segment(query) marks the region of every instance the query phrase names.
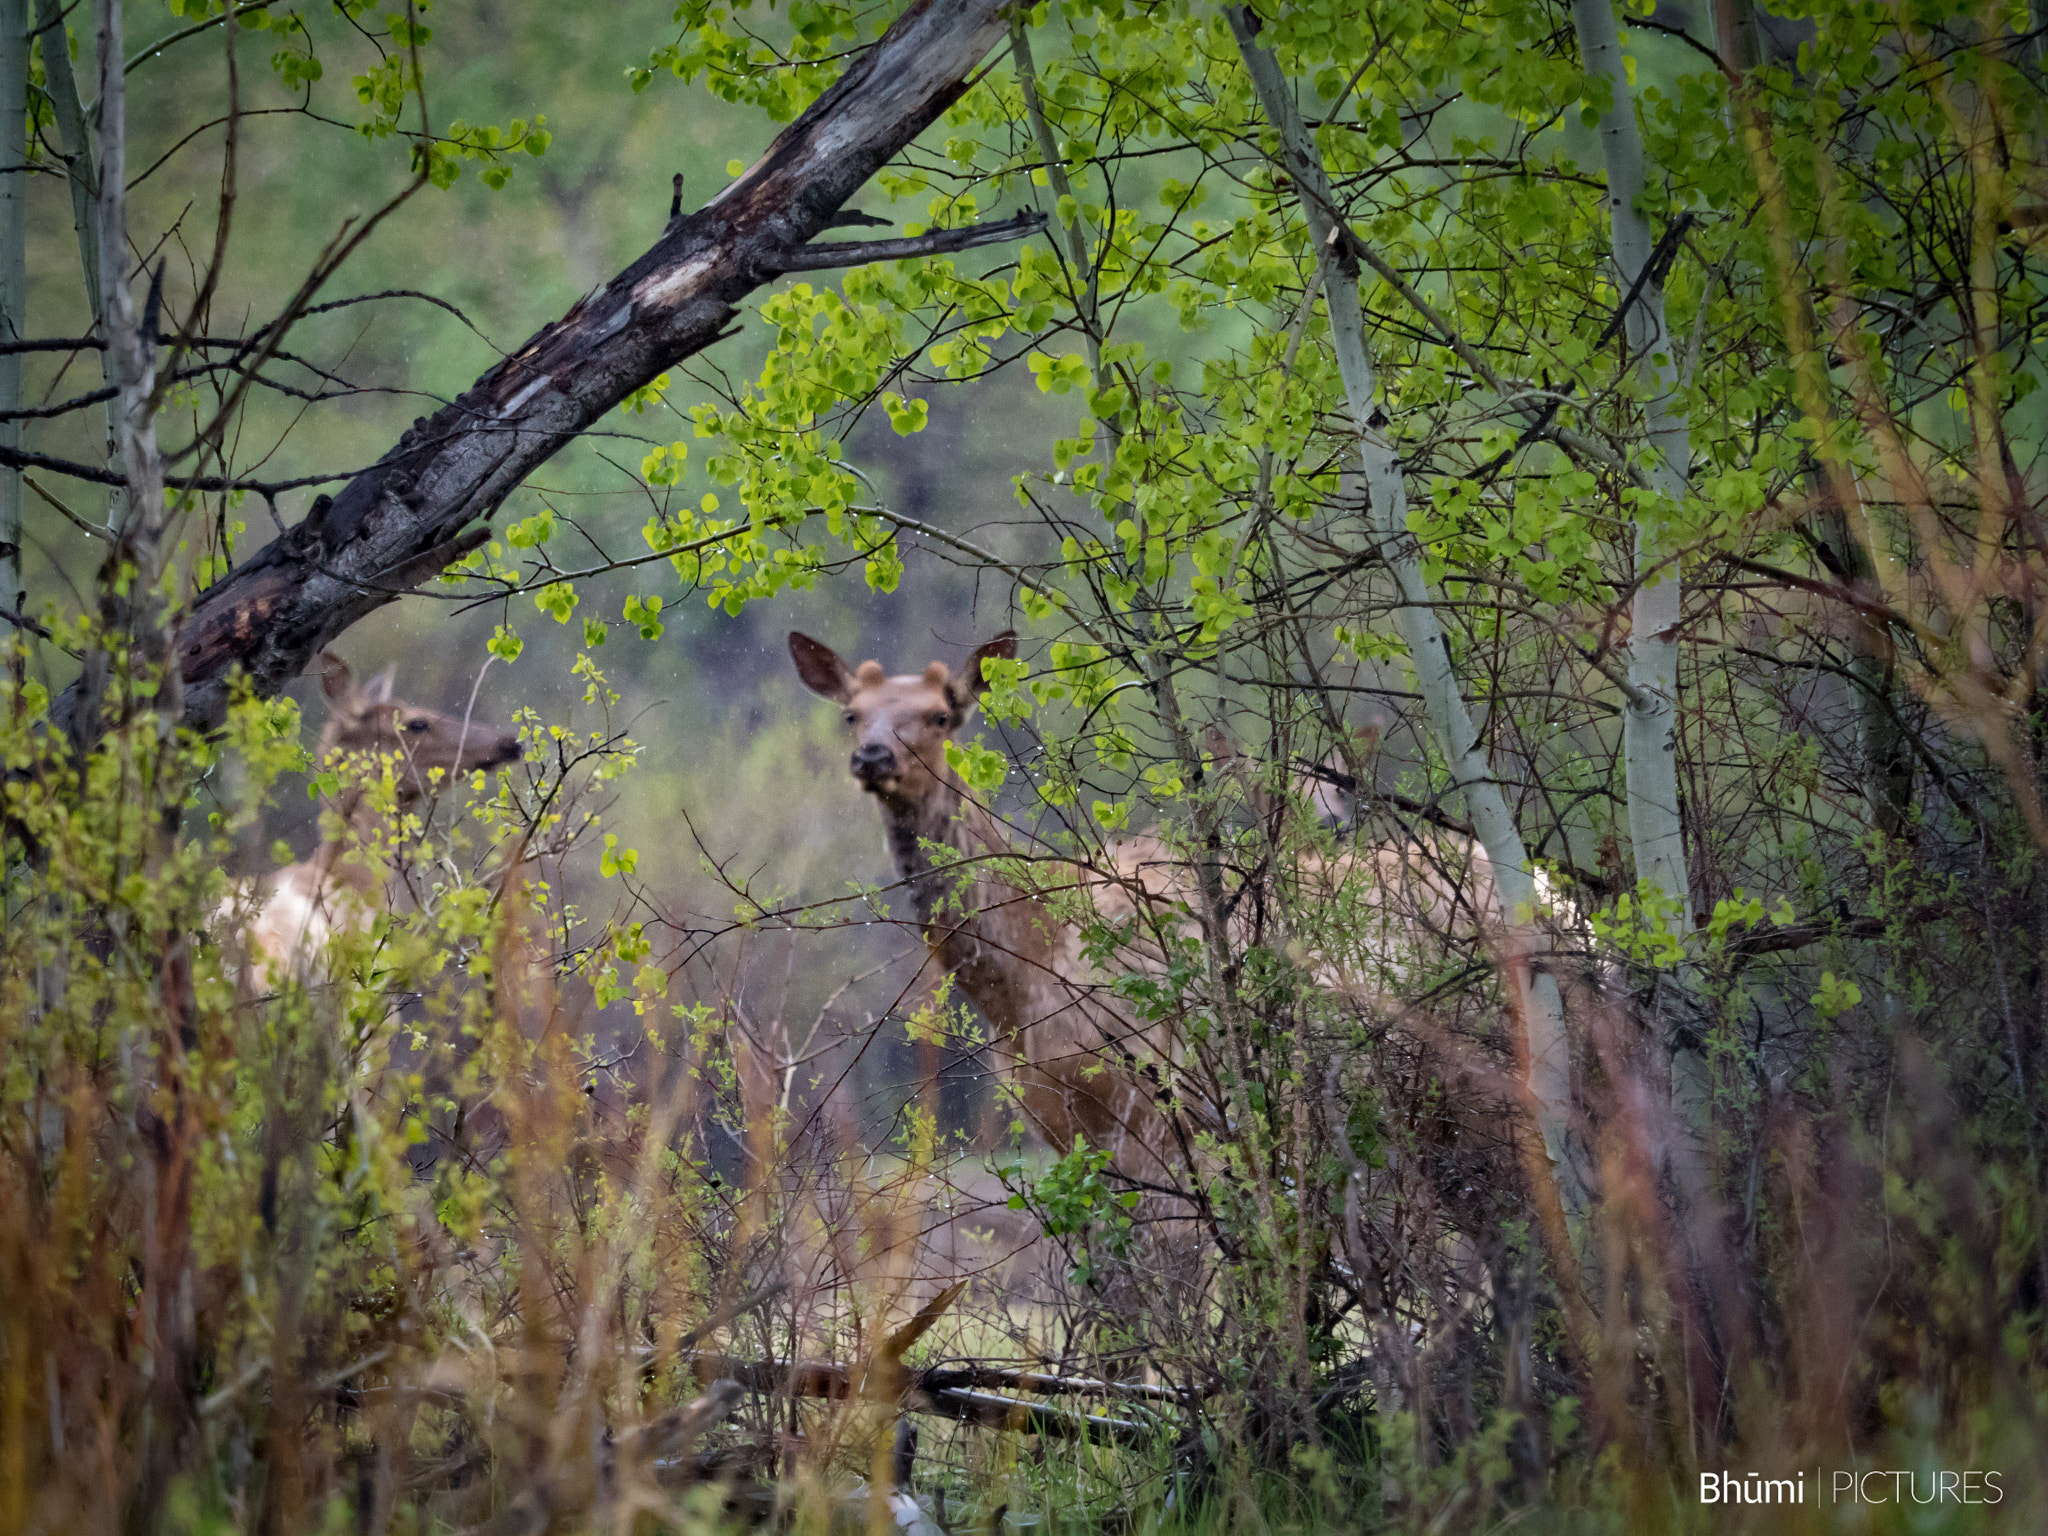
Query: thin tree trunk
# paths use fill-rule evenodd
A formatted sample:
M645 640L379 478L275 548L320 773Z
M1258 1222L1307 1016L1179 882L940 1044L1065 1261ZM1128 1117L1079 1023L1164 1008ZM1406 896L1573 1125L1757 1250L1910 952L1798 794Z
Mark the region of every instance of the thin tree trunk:
M1849 671L1857 682L1852 701L1856 712L1864 795L1874 828L1888 841L1901 839L1909 829L1915 778L1913 754L1897 709L1897 689L1889 638L1861 613L1851 613L1845 623L1851 654ZM1845 586L1867 598L1881 597L1874 564L1850 524L1849 512L1834 504L1819 519L1823 544L1838 569L1832 572ZM1830 481L1824 472L1815 472L1809 479L1817 502L1827 497Z
M0 340L17 341L27 339L25 254L28 183L25 130L29 52L27 0L0 0ZM19 469L0 467L0 608L18 610L21 590L22 480ZM0 355L0 447L20 449L23 423L13 414L21 408L21 354Z
M36 24L45 77L45 90L50 100L66 169L89 310L96 323L101 313L101 282L97 222L98 172L90 134L72 68L64 20L67 8L63 0L37 0Z
M132 561L138 591L130 604L144 611L161 607L161 595L154 589L163 574L164 474L155 434L156 343L154 315L138 315L131 285L125 209L125 81L121 3L117 0L99 0L99 72L98 115L102 134L96 232L106 377L117 392L112 409L116 470L125 480L129 503L122 521L116 525L116 558ZM128 644L155 648L141 633L125 633Z
M44 91L51 105L66 176L91 328L96 332L103 326L99 225L99 175L91 130L85 116L72 65L65 23L66 0L37 0L35 25L44 69ZM116 429L117 404L111 400L100 409L108 465L118 477L122 473ZM107 527L119 527L125 519L126 493L124 484L108 487ZM109 357L101 351L98 361L103 383L113 384Z
M1748 0L1713 0L1709 10L1715 47L1724 67L1742 77L1755 68L1761 57L1753 4Z
M1327 175L1275 58L1257 43L1244 11L1234 7L1225 11L1264 111L1279 135L1288 170L1302 190L1301 206L1317 251L1329 250L1326 289L1331 338L1359 446L1359 466L1368 494L1370 527L1400 592L1396 621L1411 656L1424 709L1486 855L1508 926L1507 955L1527 1038L1527 1087L1548 1168L1573 1239L1590 1198L1572 1136L1573 1102L1569 1038L1559 989L1554 975L1528 961L1540 895L1519 830L1485 755L1459 682L1449 644L1423 578L1418 546L1408 527L1404 476L1398 455L1374 424L1376 383L1364 335L1356 258L1337 230Z
M1676 736L1683 593L1674 545L1653 522L1639 519L1635 528L1636 589L1632 598L1628 676L1633 689L1625 704L1623 733L1628 821L1638 881L1648 881L1672 911L1680 933L1691 929L1692 901L1679 800ZM1573 0L1574 21L1587 74L1608 84L1611 97L1599 120L1617 284L1623 295L1633 291L1653 257L1656 242L1637 205L1645 189L1645 154L1610 0ZM1642 467L1655 495L1675 504L1687 493L1691 454L1689 424L1680 398L1675 344L1668 332L1661 275L1652 272L1624 318L1623 336L1636 376L1646 390L1643 405L1650 453ZM1681 1122L1695 1138L1704 1138L1710 1119L1711 1078L1706 1054L1693 1029L1666 1028L1674 1106Z
M126 501L98 577L99 630L85 656L72 742L80 761L98 737L106 708L144 728L122 743L121 762L138 774L145 802L164 809L183 802L183 773L171 737L183 717L182 692L172 652L165 578L170 544L163 465L156 438L156 347L154 314L137 312L131 287L125 201L125 84L122 0L97 0L101 171L96 221L104 369L113 388L114 471L125 481ZM193 1112L182 1072L196 1017L188 934L174 928L160 935L156 950L123 948L118 961L157 989L162 1013L121 1043L132 1073L132 1133L142 1210L140 1289L137 1302L147 1384L139 1475L125 1523L131 1531L153 1530L198 1422L198 1345L190 1302ZM168 877L172 824L156 816L142 874L153 883ZM158 739L153 753L136 750L150 732Z
M154 705L168 725L182 716L181 686L164 626L168 607L164 592L166 523L164 471L155 436L155 340L141 333L146 317L138 316L130 287L125 218L125 73L122 67L122 16L119 0L98 0L100 171L95 224L105 376L117 393L111 403L112 470L122 481L126 496L98 577L100 634L86 654L79 681L67 697L73 704L61 721L80 761L100 734L102 706L115 679L163 673Z
M1846 636L1850 645L1864 794L1873 825L1889 840L1903 837L1909 826L1915 777L1913 755L1895 701L1898 692L1890 638L1863 614L1850 614ZM1823 562L1839 581L1865 597L1880 599L1884 594L1868 537L1878 533L1853 470L1841 463L1820 463L1808 477L1813 504L1827 508L1817 519ZM1769 156L1748 78L1761 59L1754 7L1749 0L1714 0L1712 15L1714 46L1730 79L1730 131L1738 135L1756 133L1758 147L1751 153ZM1787 293L1788 314L1794 316L1795 348L1810 348L1822 325L1808 291ZM1914 376L1910 351L1895 363L1902 377ZM2044 8L2037 0L2033 13L2038 19Z
M1013 61L1040 157L1046 168L1048 183L1060 221L1072 280L1077 286L1073 295L1082 326L1089 365L1099 391L1110 383L1103 373L1100 351L1101 337L1098 312L1099 272L1089 250L1089 239L1081 227L1078 199L1074 198L1064 164L1044 110L1024 15L1012 16L1010 34ZM1103 424L1114 433L1113 418Z
M1691 900L1679 813L1674 733L1682 590L1670 543L1649 523L1639 520L1635 528L1637 585L1631 604L1630 678L1639 696L1626 707L1625 741L1629 822L1639 876L1685 912ZM1644 152L1610 0L1574 0L1573 13L1588 74L1607 82L1612 96L1598 126L1607 168L1607 195L1617 281L1623 294L1631 290L1651 259L1655 242L1636 204L1644 192ZM1660 280L1651 278L1624 319L1624 338L1637 375L1648 391L1644 406L1651 456L1643 467L1657 495L1676 502L1685 495L1690 467L1689 425L1677 396L1678 377Z

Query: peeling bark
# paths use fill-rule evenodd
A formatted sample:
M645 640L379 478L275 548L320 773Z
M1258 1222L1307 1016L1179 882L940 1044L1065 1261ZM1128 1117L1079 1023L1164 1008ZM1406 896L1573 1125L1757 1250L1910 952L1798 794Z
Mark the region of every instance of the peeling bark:
M969 73L1007 31L999 0L931 0L913 7L774 143L757 163L703 208L671 222L651 250L483 375L458 400L417 421L379 461L196 599L183 626L178 652L188 724L207 729L224 718L231 674L239 668L260 696L277 694L336 635L462 557L488 537L487 519L527 476L635 390L722 336L747 294L788 269L852 194L966 92ZM896 255L962 247L956 242L900 243ZM67 725L78 700L69 692L55 708ZM985 233L1004 239L1021 231L1016 222Z

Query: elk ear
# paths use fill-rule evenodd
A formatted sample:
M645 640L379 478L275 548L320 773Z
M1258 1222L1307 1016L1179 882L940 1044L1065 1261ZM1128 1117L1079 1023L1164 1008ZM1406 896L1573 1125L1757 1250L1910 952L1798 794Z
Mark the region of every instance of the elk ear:
M982 663L986 658L1015 659L1016 637L1014 631L1005 631L976 649L969 659L962 675L943 683L947 697L951 700L958 718L962 721L972 712L989 685L989 679L983 674ZM943 670L940 664L934 662L934 667Z
M978 700L990 683L982 671L982 661L992 658L1006 660L1015 660L1018 639L1014 631L1006 630L977 648L971 657L965 672L971 685L973 699Z
M375 676L363 689L363 702L374 705L382 705L391 701L395 680L395 662Z
M348 664L334 652L322 650L319 657L323 693L331 703L341 704L352 700L355 692L352 672Z
M854 677L839 654L823 644L796 631L788 634L789 650L799 677L811 691L840 703L849 702L854 690Z

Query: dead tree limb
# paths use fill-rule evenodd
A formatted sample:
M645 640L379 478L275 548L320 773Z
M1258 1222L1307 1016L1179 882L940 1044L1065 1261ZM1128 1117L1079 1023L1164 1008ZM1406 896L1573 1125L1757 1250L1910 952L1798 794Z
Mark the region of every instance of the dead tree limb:
M208 492L244 489L272 495L295 489L354 478L344 473L302 477L272 482L237 477L164 475L163 483L167 488ZM25 450L0 448L0 466L24 469L43 469L74 480L124 489L128 483L125 475L72 460Z
M811 243L781 254L776 260L779 272L790 273L854 266L872 262L963 251L1044 231L1047 218L1034 210L994 224L936 230L921 236L856 242Z
M965 93L971 71L1006 34L1002 0L922 0L770 145L757 164L702 208L671 223L650 251L494 367L456 401L415 423L391 450L308 517L198 596L184 622L178 652L190 725L211 728L225 715L230 673L238 667L262 697L279 692L336 634L450 565L488 537L488 517L525 478L633 391L721 336L749 292L812 256L803 249L867 180ZM939 231L919 242L875 242L898 256L948 249L961 232ZM77 701L67 693L54 711L66 724Z
M697 1353L686 1357L701 1381L729 1380L759 1394L841 1400L852 1397L899 1402L906 1411L930 1414L980 1426L1063 1439L1083 1439L1132 1444L1151 1443L1160 1431L1156 1423L1141 1419L1075 1411L986 1390L968 1383L982 1376L1030 1375L1041 1384L1058 1380L1031 1374L936 1369L904 1371L895 1391L885 1384L877 1391L874 1374L829 1361L750 1360L723 1354ZM1079 1383L1062 1383L1064 1390L1073 1390Z

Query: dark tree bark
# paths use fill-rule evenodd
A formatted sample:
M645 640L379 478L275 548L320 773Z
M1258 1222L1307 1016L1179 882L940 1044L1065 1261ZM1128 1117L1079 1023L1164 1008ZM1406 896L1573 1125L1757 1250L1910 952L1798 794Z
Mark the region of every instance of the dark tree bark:
M197 598L182 625L179 649L187 724L210 728L224 717L230 674L239 666L261 697L277 694L334 636L461 558L489 535L483 523L528 475L637 388L719 338L747 294L784 271L959 249L1017 236L1043 224L1037 216L913 239L806 248L848 198L965 92L969 73L1006 33L1001 0L920 0L739 178L702 209L673 220L650 251L484 375L458 400L415 423L377 463ZM78 701L67 693L55 710L65 726Z

